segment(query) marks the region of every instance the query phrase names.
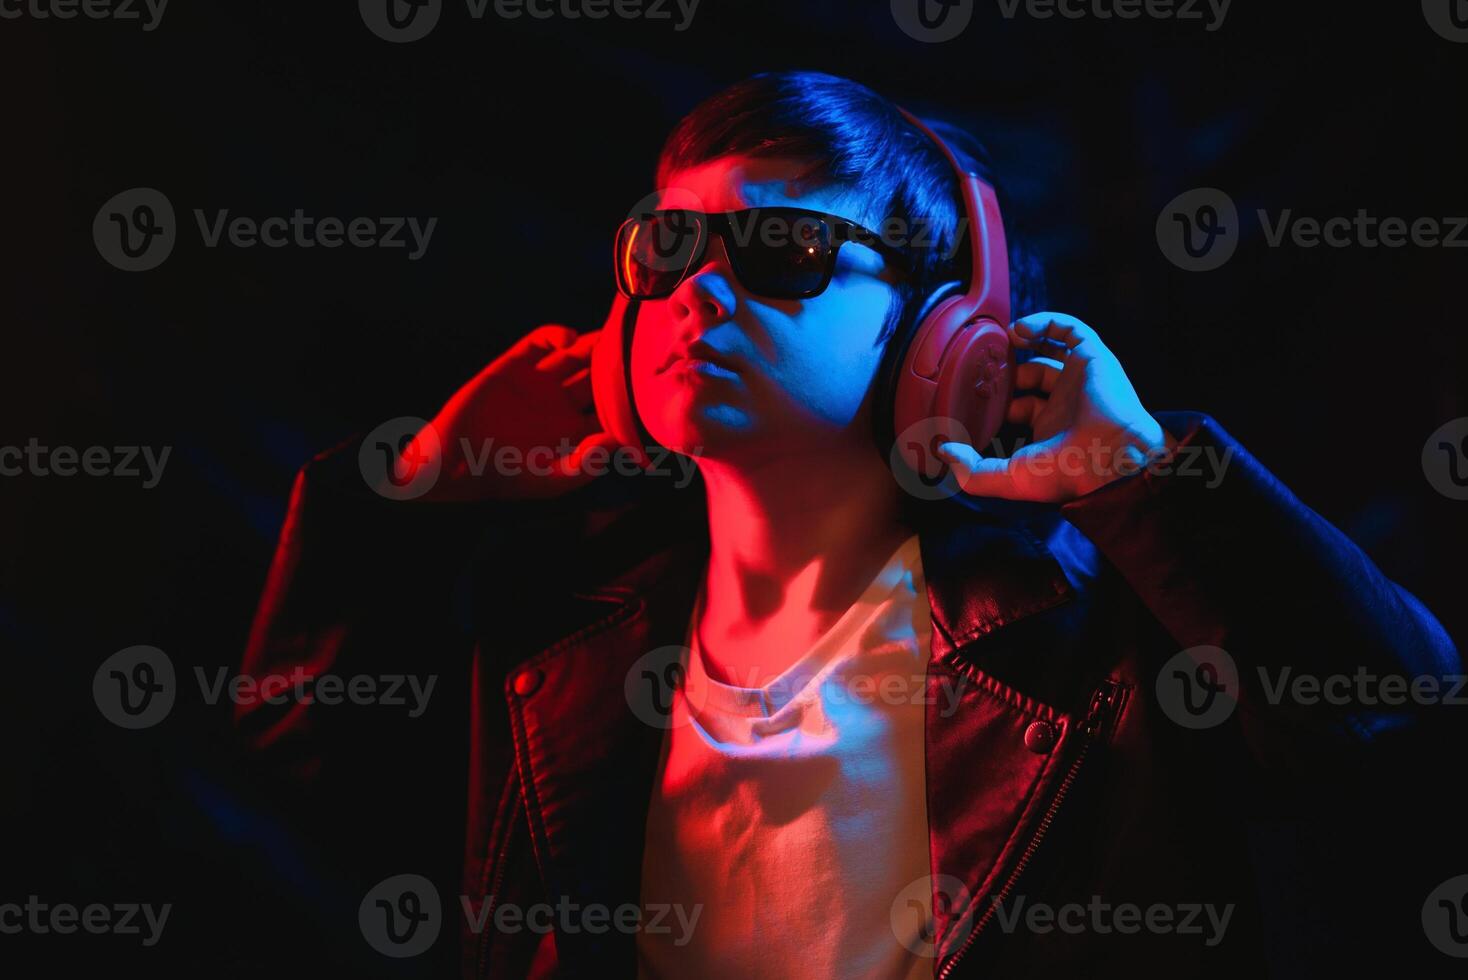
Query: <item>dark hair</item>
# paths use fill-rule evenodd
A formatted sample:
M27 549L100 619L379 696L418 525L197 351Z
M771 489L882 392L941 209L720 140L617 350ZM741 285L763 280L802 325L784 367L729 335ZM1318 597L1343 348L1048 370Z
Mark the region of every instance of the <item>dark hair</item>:
M912 263L912 275L901 281L878 342L911 328L922 303L933 290L946 281L966 281L970 260L966 234L954 244L963 208L955 172L934 142L907 120L892 102L856 81L818 72L762 72L735 83L701 102L678 123L665 142L657 163L656 186L664 187L673 173L728 154L811 158L815 164L799 177L819 185L835 185L867 198L882 221L897 219L907 229L926 228L927 241L900 243ZM950 146L961 161L994 185L1005 218L1010 264L1012 316L1044 308L1043 277L1040 263L1014 229L1012 214L984 146L969 133L944 121L923 119Z

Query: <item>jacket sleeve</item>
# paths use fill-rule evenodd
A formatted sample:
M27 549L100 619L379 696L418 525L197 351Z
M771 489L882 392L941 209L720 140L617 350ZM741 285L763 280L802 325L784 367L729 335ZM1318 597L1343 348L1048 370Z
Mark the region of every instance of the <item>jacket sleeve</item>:
M239 873L264 879L326 948L355 949L361 945L354 916L344 916L374 884L405 872L427 877L444 897L456 893L462 874L470 765L506 751L510 732L494 718L472 718L472 705L501 698L494 670L501 659L515 655L518 631L551 607L566 549L585 531L580 490L553 501L445 504L383 498L369 488L358 466L357 440L351 440L308 461L295 477L284 522L244 651L232 717L239 755L231 775L246 800L257 802L231 815L235 826L252 828L255 858ZM439 941L440 969L451 972L453 944ZM494 686L493 699L474 699L474 677ZM486 740L471 757L471 730Z
M396 696L428 702L426 711L414 714L414 705L362 704L360 698L253 697L236 703L235 724L248 750L305 785L321 777L323 767L344 750L365 759L367 745L438 729L437 720L461 708L475 644L474 617L503 614L507 634L516 620L535 616L528 604L552 589L527 571L542 551L563 550L580 532L579 492L558 500L461 504L387 499L370 490L358 469L354 441L349 440L309 461L296 476L285 519L243 656L242 674L256 685L288 683L302 677L374 678L385 693L383 678L404 677ZM489 577L472 597L467 588L471 570ZM432 679L435 687L425 700L421 695ZM486 552L499 561L486 567Z
M1433 706L1409 695L1413 681L1447 695L1460 668L1458 652L1440 624L1414 596L1388 579L1351 540L1299 500L1209 416L1196 413L1159 413L1156 417L1180 442L1170 460L1117 480L1061 507L1061 514L1095 543L1170 635L1179 650L1205 645L1225 649L1237 667L1239 716L1256 754L1276 747L1280 735L1320 734L1328 744L1369 742L1392 731L1411 731L1432 717ZM1289 694L1300 676L1350 678L1335 681L1331 698ZM1381 677L1403 678L1384 687Z
M471 769L499 767L509 756L510 730L503 717L503 671L560 624L566 597L605 572L584 542L637 502L639 484L603 476L557 499L459 504L387 499L371 491L359 469L354 439L310 460L295 477L285 519L244 652L241 676L257 688L298 678L338 678L334 701L299 696L238 698L233 717L240 754L235 775L248 795L261 799L258 842L285 900L312 899L296 908L303 920L347 949L361 946L355 917L342 917L373 884L403 873L422 874L435 883L448 908L464 874L466 813L472 834L484 834L489 823L468 797L473 785L491 785L498 794L501 778ZM454 944L440 941L436 955L451 963ZM361 683L367 699L341 696Z

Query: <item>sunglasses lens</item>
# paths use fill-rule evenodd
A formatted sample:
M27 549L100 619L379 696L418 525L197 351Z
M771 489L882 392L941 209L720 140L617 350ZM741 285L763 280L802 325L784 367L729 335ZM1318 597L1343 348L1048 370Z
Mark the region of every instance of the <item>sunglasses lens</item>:
M683 210L665 210L651 212L628 219L618 232L615 253L618 284L632 298L656 298L668 296L681 280L703 235L703 218L695 212Z
M748 291L768 297L790 299L813 297L822 291L830 277L835 255L834 235L826 221L810 212L780 208L753 208L730 213L721 234L734 273ZM628 297L644 299L668 297L681 282L710 233L707 216L690 210L659 210L629 218L618 232L615 255L618 285Z
M753 220L746 234L735 234L736 242L729 252L737 276L751 292L777 298L801 298L815 295L820 292L828 278L832 256L832 234L826 222L811 215L777 210L751 209Z

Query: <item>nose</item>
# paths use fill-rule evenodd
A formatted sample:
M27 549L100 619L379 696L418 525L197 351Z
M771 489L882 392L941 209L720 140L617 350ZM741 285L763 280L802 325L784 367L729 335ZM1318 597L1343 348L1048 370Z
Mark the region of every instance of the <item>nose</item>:
M701 268L683 280L669 299L671 312L676 323L698 327L706 326L728 318L734 314L737 303L730 266L722 237L715 235L706 250Z

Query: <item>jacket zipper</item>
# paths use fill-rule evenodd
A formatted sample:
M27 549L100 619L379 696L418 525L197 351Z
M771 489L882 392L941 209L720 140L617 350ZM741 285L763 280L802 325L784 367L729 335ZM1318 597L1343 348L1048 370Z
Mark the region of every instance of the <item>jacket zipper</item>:
M1093 694L1081 730L1083 741L1079 752L1067 771L1020 858L1007 878L997 891L992 894L988 907L976 922L964 943L938 974L936 980L947 980L994 916L999 904L1006 899L1045 838L1059 808L1067 796L1098 735L1104 727L1107 715L1116 702L1118 695L1118 685L1110 681L1104 681Z
M503 836L496 850L493 873L486 901L486 909L483 915L484 926L479 936L478 975L487 977L487 960L490 942L489 928L505 873L509 848L512 841L516 823L522 809L512 801Z

